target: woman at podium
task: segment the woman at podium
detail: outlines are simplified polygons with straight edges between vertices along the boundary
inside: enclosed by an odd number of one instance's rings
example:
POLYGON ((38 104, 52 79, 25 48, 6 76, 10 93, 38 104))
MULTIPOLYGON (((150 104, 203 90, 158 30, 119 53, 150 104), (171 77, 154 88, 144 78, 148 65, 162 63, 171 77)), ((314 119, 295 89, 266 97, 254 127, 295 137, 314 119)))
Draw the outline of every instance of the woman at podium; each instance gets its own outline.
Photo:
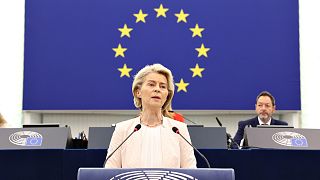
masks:
POLYGON ((108 151, 107 157, 104 166, 108 168, 196 168, 196 161, 193 149, 187 142, 171 129, 178 129, 180 134, 186 138, 191 143, 190 136, 186 124, 172 119, 171 114, 168 112, 172 110, 171 104, 174 93, 174 86, 173 77, 171 71, 160 64, 154 64, 143 67, 135 76, 132 86, 132 91, 134 99, 134 104, 140 111, 139 116, 135 118, 118 123, 112 136, 108 151))

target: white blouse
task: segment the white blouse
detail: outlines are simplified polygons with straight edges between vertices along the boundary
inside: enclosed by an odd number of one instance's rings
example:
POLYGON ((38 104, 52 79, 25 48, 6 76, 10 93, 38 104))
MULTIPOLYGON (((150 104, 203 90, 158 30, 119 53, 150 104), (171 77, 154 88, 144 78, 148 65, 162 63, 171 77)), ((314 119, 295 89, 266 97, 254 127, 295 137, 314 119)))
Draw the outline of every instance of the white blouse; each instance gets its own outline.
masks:
POLYGON ((142 167, 148 167, 153 168, 162 167, 162 155, 161 148, 162 150, 161 143, 161 129, 164 127, 161 125, 154 127, 150 127, 143 125, 142 124, 142 128, 140 130, 143 135, 142 137, 141 150, 141 163, 142 167))

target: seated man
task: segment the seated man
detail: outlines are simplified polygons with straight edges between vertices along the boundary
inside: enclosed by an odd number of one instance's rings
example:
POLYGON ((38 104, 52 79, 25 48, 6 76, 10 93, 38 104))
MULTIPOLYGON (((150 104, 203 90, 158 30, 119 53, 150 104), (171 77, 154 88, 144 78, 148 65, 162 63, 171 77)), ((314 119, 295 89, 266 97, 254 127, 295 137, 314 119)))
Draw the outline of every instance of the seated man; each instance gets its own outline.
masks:
MULTIPOLYGON (((269 92, 265 91, 264 91, 257 96, 256 101, 255 110, 257 114, 258 115, 254 118, 247 120, 243 121, 239 121, 238 125, 238 129, 234 138, 234 140, 239 146, 244 135, 244 131, 245 127, 257 127, 257 125, 288 125, 288 123, 283 121, 277 120, 272 118, 272 115, 275 111, 276 106, 275 103, 275 98, 269 92)), ((235 144, 231 147, 236 148, 238 147, 235 144)))

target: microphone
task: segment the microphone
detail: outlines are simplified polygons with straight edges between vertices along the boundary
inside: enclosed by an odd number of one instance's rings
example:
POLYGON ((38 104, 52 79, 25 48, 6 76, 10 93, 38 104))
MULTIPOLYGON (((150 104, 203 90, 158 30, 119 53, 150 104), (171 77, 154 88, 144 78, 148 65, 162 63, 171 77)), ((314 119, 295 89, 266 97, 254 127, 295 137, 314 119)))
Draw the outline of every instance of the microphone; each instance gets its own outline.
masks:
POLYGON ((218 118, 217 116, 216 119, 220 127, 224 127, 223 126, 219 119, 218 118))
MULTIPOLYGON (((190 122, 194 124, 198 124, 196 123, 190 119, 182 115, 181 115, 183 118, 190 122)), ((172 111, 174 110, 170 110, 167 112, 174 113, 178 113, 174 111, 172 111)))
POLYGON ((180 134, 179 129, 176 127, 172 127, 173 132, 180 135, 190 146, 192 146, 195 151, 204 159, 209 169, 210 168, 211 168, 209 163, 207 159, 203 154, 198 151, 198 149, 193 146, 184 136, 180 134))
POLYGON ((141 127, 141 124, 137 124, 134 129, 129 135, 128 137, 127 135, 127 138, 124 139, 120 145, 118 145, 118 146, 106 159, 103 164, 103 167, 105 167, 106 163, 108 160, 124 143, 124 142, 128 141, 126 140, 130 138, 129 137, 131 137, 133 133, 137 132, 141 127))
MULTIPOLYGON (((226 133, 227 137, 227 139, 228 143, 230 139, 231 143, 231 144, 229 142, 229 149, 232 144, 235 144, 239 150, 240 146, 237 142, 236 143, 230 134, 228 133, 226 133)), ((217 116, 216 119, 220 127, 223 127, 222 124, 218 118, 217 116)))

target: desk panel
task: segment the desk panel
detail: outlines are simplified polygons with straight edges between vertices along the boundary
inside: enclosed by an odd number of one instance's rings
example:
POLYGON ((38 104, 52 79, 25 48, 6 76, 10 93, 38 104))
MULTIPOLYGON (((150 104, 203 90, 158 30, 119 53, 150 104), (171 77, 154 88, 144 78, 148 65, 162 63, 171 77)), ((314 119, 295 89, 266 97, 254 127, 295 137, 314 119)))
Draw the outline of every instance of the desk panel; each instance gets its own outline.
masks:
POLYGON ((0 179, 7 180, 58 180, 62 179, 62 171, 63 173, 62 164, 63 150, 59 150, 55 149, 56 150, 0 150, 0 168, 1 170, 0 179))
MULTIPOLYGON (((233 168, 235 171, 235 176, 237 180, 279 180, 277 179, 299 180, 303 179, 310 180, 320 180, 319 168, 315 164, 320 161, 320 150, 283 150, 261 149, 244 150, 202 149, 201 151, 208 159, 212 167, 219 168, 233 168)), ((78 167, 102 167, 107 151, 104 149, 92 149, 90 150, 0 150, 0 159, 1 179, 19 180, 23 179, 42 180, 76 180, 77 176, 78 167)), ((198 167, 206 167, 205 162, 197 155, 198 167)))

